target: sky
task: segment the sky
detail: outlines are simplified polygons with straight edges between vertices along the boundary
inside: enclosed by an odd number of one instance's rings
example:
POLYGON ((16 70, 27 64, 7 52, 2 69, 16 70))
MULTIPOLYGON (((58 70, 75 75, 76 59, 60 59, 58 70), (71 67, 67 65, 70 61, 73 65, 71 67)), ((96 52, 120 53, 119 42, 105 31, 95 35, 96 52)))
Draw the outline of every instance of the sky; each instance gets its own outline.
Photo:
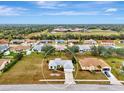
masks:
POLYGON ((124 24, 124 1, 117 2, 117 1, 77 1, 0 1, 0 24, 124 24))

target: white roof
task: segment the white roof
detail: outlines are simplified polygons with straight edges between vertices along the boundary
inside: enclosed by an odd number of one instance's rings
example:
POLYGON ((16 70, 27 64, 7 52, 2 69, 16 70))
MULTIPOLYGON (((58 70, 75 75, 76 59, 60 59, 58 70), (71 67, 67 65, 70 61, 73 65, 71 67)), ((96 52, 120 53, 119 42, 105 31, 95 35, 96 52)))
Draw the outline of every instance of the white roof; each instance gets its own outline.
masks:
POLYGON ((59 58, 54 59, 56 60, 50 60, 49 65, 50 66, 55 66, 59 65, 64 67, 64 71, 66 69, 71 69, 72 71, 74 67, 71 60, 62 60, 59 58))
POLYGON ((79 50, 90 50, 91 49, 91 45, 77 45, 79 46, 79 50))
POLYGON ((41 51, 43 46, 43 44, 39 44, 41 45, 35 45, 33 48, 33 50, 41 51))

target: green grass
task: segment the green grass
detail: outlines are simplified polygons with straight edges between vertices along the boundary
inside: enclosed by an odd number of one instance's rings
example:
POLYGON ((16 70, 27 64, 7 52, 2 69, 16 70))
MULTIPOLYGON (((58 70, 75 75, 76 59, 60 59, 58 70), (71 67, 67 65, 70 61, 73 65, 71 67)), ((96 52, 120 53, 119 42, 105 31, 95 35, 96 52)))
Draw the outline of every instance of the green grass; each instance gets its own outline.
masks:
POLYGON ((112 70, 112 72, 116 77, 117 78, 120 80, 124 80, 124 74, 120 73, 120 67, 122 66, 122 62, 124 62, 124 59, 123 58, 118 58, 112 57, 104 59, 104 61, 105 59, 107 63, 111 66, 112 70))
POLYGON ((4 73, 0 76, 0 84, 23 84, 40 83, 42 83, 38 80, 46 78, 47 79, 63 79, 64 77, 64 73, 60 71, 55 73, 61 74, 60 75, 60 77, 55 76, 51 76, 49 75, 53 72, 48 69, 48 64, 45 59, 45 61, 43 61, 43 56, 40 54, 34 53, 28 56, 24 56, 21 61, 17 62, 17 64, 13 66, 10 70, 4 73), (43 74, 44 72, 44 76, 43 74))

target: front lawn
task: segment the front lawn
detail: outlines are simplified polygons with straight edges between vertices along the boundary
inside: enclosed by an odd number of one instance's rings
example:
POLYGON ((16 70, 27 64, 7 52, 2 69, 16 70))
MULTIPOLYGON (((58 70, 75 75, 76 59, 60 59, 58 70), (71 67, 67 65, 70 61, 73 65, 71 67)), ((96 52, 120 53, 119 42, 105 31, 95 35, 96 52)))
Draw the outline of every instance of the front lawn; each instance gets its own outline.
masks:
POLYGON ((122 62, 124 62, 124 59, 123 58, 119 58, 112 57, 104 59, 104 61, 105 59, 107 63, 111 66, 112 70, 112 72, 116 77, 117 78, 120 80, 124 80, 124 72, 123 75, 120 71, 121 65, 122 67, 122 62))

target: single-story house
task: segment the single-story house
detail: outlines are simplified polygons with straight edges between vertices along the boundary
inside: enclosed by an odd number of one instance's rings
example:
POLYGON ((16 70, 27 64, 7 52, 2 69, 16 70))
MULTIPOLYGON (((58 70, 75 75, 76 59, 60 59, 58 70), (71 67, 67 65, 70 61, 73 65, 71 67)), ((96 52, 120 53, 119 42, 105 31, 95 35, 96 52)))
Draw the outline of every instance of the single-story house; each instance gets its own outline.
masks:
POLYGON ((82 52, 91 51, 91 47, 93 46, 89 45, 76 45, 79 47, 79 51, 82 52))
POLYGON ((97 45, 97 42, 95 40, 91 39, 89 40, 84 40, 84 44, 93 45, 97 45))
POLYGON ((1 45, 0 46, 0 53, 2 53, 9 49, 9 48, 8 44, 3 44, 1 45))
POLYGON ((7 64, 11 62, 10 61, 9 59, 0 59, 0 71, 2 71, 7 64))
POLYGON ((57 58, 54 60, 50 60, 49 62, 49 66, 48 64, 49 68, 49 69, 56 70, 59 68, 57 67, 63 67, 64 69, 64 71, 69 72, 70 72, 74 71, 74 67, 72 61, 73 60, 62 60, 61 58, 57 58))
POLYGON ((40 44, 45 43, 43 44, 51 43, 54 41, 52 40, 40 40, 38 44, 40 44))
POLYGON ((105 46, 115 46, 115 41, 113 40, 99 40, 98 43, 99 41, 100 45, 105 46))
POLYGON ((71 43, 75 44, 79 42, 79 40, 71 39, 72 40, 67 40, 67 43, 71 44, 69 43, 71 43))
POLYGON ((10 43, 13 44, 21 44, 25 42, 25 40, 21 39, 13 39, 15 40, 11 40, 10 43))
POLYGON ((26 39, 24 43, 21 44, 24 45, 33 46, 36 42, 36 40, 26 39))
POLYGON ((61 51, 66 49, 67 47, 64 45, 54 45, 55 49, 61 51))
POLYGON ((9 41, 4 39, 0 39, 0 45, 5 45, 9 44, 9 41))
POLYGON ((55 40, 55 43, 58 44, 60 43, 61 44, 65 42, 65 40, 55 40))
POLYGON ((104 70, 110 71, 111 69, 111 68, 104 60, 96 58, 88 57, 87 58, 81 59, 79 59, 79 63, 81 67, 82 70, 85 70, 94 71, 92 70, 97 71, 106 71, 104 70))
POLYGON ((10 47, 10 51, 17 52, 23 52, 30 49, 30 46, 17 45, 11 45, 10 47))
POLYGON ((32 51, 36 51, 41 52, 42 48, 43 48, 44 44, 39 44, 35 45, 32 49, 32 51))

